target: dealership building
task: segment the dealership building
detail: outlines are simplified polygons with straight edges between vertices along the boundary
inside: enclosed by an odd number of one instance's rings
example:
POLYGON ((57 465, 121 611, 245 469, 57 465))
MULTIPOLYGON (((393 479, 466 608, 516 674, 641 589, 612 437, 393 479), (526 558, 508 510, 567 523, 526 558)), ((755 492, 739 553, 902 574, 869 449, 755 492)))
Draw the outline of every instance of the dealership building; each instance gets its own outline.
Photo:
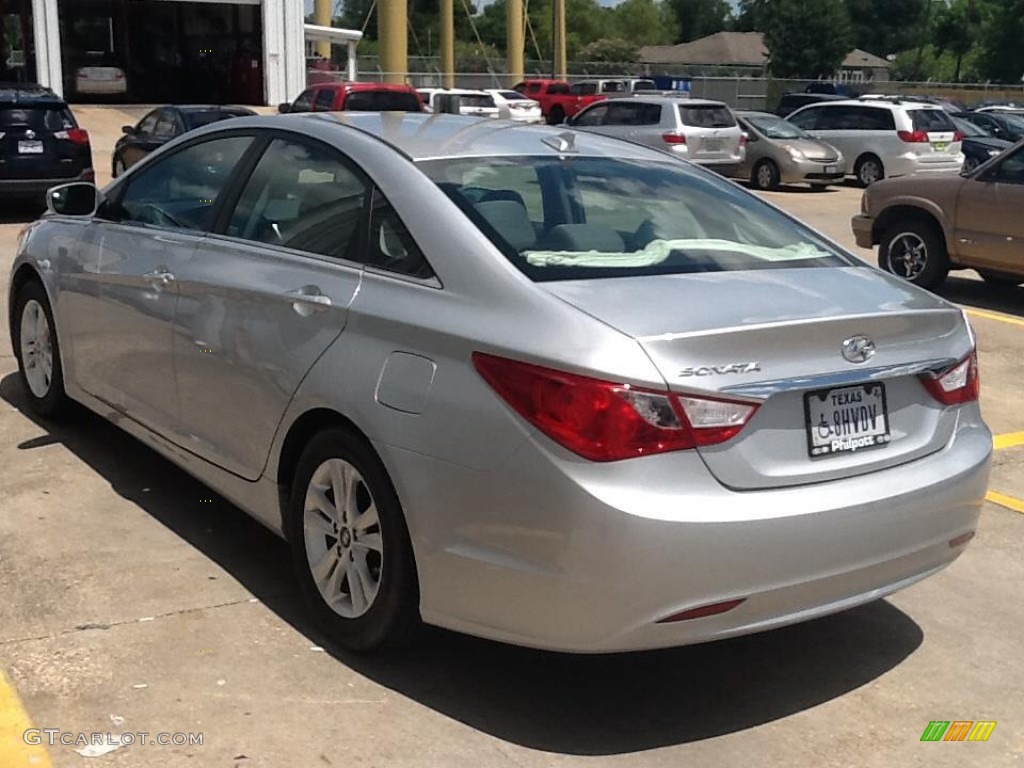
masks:
POLYGON ((303 0, 0 0, 0 81, 37 82, 50 87, 72 102, 149 103, 216 103, 273 104, 294 98, 306 85, 306 69, 303 0))

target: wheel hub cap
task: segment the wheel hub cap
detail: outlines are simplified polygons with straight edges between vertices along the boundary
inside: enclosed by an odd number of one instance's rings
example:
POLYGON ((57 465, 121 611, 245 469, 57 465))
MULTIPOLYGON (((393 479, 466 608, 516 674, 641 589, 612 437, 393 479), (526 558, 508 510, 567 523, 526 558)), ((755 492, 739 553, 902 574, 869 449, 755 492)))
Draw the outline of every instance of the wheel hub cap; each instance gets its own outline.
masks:
POLYGON ((925 269, 927 262, 927 250, 923 241, 916 235, 908 233, 897 236, 890 245, 890 261, 893 268, 893 272, 911 280, 919 276, 925 269))
POLYGON ((52 344, 49 326, 45 311, 40 303, 34 299, 26 302, 22 313, 20 331, 20 347, 25 378, 31 393, 37 398, 44 398, 50 389, 53 366, 52 344))
POLYGON ((314 581, 323 599, 331 609, 344 618, 354 619, 366 613, 374 604, 380 588, 384 562, 383 539, 375 501, 365 480, 353 465, 339 457, 323 462, 312 475, 305 496, 303 520, 303 529, 308 565, 314 581))

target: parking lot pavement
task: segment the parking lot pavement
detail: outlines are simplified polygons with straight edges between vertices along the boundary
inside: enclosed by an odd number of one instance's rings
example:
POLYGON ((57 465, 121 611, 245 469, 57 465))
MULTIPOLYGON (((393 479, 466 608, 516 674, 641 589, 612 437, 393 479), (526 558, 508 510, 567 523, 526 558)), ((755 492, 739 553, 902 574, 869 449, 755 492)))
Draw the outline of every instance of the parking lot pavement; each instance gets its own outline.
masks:
MULTIPOLYGON (((27 415, 4 322, 0 334, 0 612, 0 768, 84 766, 290 768, 294 766, 625 766, 737 765, 778 766, 1020 766, 1024 757, 1024 611, 1023 515, 1006 504, 986 504, 977 538, 959 561, 939 575, 886 600, 808 624, 716 644, 633 655, 573 657, 514 648, 434 630, 405 654, 364 658, 334 650, 308 623, 290 574, 284 544, 222 499, 105 422, 85 413, 60 426, 27 415), (202 745, 133 745, 90 760, 59 744, 33 757, 14 740, 30 722, 36 727, 90 733, 202 734, 202 745), (987 743, 921 743, 921 735, 931 720, 992 720, 998 723, 987 743)), ((945 295, 971 308, 980 343, 984 412, 1002 439, 991 486, 1003 502, 1024 497, 1024 413, 1018 383, 1024 376, 1024 290, 997 296, 971 277, 952 279, 945 295)), ((842 189, 825 193, 778 192, 770 198, 849 246, 848 224, 860 192, 842 189)), ((18 229, 32 212, 4 209, 0 226, 0 289, 6 318, 6 281, 18 229)))

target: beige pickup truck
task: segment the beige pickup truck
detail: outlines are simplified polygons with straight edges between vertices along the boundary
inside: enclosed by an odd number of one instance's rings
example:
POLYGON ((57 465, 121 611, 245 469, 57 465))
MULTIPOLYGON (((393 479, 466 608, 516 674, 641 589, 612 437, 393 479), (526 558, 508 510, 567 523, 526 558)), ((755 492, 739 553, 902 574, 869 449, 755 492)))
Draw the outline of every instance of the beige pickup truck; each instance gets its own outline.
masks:
POLYGON ((858 245, 867 249, 879 244, 879 267, 928 289, 939 287, 951 270, 973 268, 989 283, 1004 287, 1024 284, 1024 140, 995 158, 964 175, 951 177, 909 176, 882 181, 866 189, 862 198, 861 213, 852 219, 852 228, 858 245))

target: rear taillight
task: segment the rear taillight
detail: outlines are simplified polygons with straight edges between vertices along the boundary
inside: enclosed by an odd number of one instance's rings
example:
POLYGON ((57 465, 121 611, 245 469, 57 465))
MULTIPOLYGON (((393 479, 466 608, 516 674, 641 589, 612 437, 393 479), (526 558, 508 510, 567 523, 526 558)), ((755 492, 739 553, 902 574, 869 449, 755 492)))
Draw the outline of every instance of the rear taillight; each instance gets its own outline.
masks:
POLYGON ((928 143, 929 141, 928 134, 924 131, 898 131, 898 136, 903 142, 910 143, 928 143))
POLYGON ((591 461, 611 461, 720 443, 730 439, 739 433, 757 409, 755 404, 636 388, 626 384, 610 382, 477 352, 473 354, 473 365, 489 385, 520 415, 557 443, 591 461))
POLYGON ((945 405, 957 405, 976 401, 979 397, 980 391, 980 379, 976 351, 945 371, 936 375, 923 377, 922 380, 925 387, 936 400, 945 405))
POLYGON ((965 136, 960 130, 954 132, 953 142, 961 142, 964 140, 965 136))
POLYGON ((665 133, 661 135, 664 143, 672 145, 686 145, 686 137, 684 134, 676 133, 665 133))
POLYGON ((90 142, 89 135, 86 130, 78 128, 73 128, 65 131, 61 131, 54 134, 55 138, 72 142, 79 145, 88 145, 90 142))
POLYGON ((739 147, 745 147, 748 142, 748 137, 746 133, 742 133, 739 140, 739 147))

